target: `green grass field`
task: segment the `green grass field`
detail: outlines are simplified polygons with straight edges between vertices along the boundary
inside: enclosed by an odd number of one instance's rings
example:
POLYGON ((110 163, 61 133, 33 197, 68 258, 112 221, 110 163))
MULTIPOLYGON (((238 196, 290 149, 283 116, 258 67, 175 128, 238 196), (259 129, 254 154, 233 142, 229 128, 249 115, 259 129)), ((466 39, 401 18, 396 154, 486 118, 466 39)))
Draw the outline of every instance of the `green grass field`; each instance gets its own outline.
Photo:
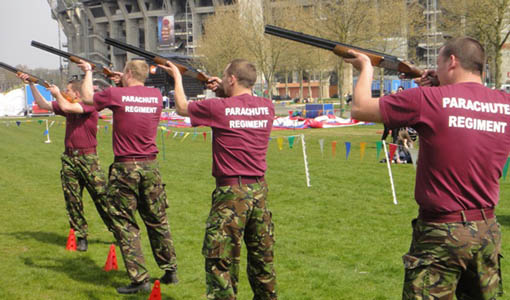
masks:
MULTIPOLYGON (((393 172, 399 204, 393 205, 386 164, 377 163, 375 142, 379 139, 382 125, 332 129, 274 131, 269 146, 267 180, 270 188, 269 206, 273 213, 276 238, 275 257, 280 299, 325 299, 400 299, 404 272, 401 257, 408 249, 411 237, 410 221, 417 215, 417 206, 413 198, 415 171, 412 165, 393 165, 393 172), (306 139, 311 187, 306 187, 301 142, 296 140, 291 150, 286 138, 282 150, 278 149, 276 138, 304 133, 306 139), (344 144, 347 140, 353 144, 350 155, 346 161, 344 144), (367 142, 365 158, 360 160, 360 142, 367 142), (331 141, 337 141, 336 156, 332 156, 331 141), (324 139, 324 156, 320 152, 319 139, 324 139)), ((69 229, 59 175, 60 155, 63 150, 64 128, 61 117, 49 119, 58 121, 50 128, 51 144, 45 144, 44 125, 34 121, 18 125, 12 120, 0 120, 0 212, 0 299, 147 299, 149 295, 119 296, 114 288, 129 283, 118 247, 119 271, 103 272, 112 237, 102 223, 89 196, 85 191, 85 209, 89 227, 89 250, 85 253, 65 251, 65 246, 69 229)), ((211 152, 210 135, 205 142, 201 133, 210 128, 198 128, 198 136, 189 135, 184 141, 179 134, 175 139, 172 133, 164 137, 165 156, 159 155, 160 166, 170 204, 168 212, 178 259, 179 285, 162 287, 163 299, 204 299, 205 279, 201 246, 214 183, 211 173, 211 152)), ((509 252, 510 238, 508 231, 510 224, 510 178, 501 184, 501 200, 497 213, 503 232, 503 255, 509 252)), ((98 149, 103 168, 107 170, 113 159, 110 128, 106 131, 102 127, 98 133, 98 149)), ((163 274, 153 259, 146 233, 143 228, 142 238, 143 248, 151 275, 157 278, 163 274)), ((246 262, 242 260, 239 299, 251 299, 252 295, 245 273, 246 262)), ((510 279, 510 259, 503 262, 503 279, 510 279)), ((158 148, 163 149, 162 135, 158 134, 158 148)), ((179 132, 193 132, 193 129, 170 129, 179 132)))

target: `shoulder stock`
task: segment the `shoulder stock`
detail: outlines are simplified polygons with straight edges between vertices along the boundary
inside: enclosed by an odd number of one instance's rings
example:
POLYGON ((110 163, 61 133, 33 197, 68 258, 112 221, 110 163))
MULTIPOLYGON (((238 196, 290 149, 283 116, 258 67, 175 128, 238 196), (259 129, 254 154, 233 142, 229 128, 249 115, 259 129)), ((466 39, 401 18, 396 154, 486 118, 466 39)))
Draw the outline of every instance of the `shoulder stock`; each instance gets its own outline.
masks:
POLYGON ((334 53, 339 56, 345 58, 353 58, 355 57, 347 52, 350 50, 354 50, 362 53, 368 56, 373 66, 378 66, 381 62, 383 60, 383 56, 377 55, 369 52, 361 51, 360 50, 345 46, 341 45, 336 45, 333 50, 334 53))

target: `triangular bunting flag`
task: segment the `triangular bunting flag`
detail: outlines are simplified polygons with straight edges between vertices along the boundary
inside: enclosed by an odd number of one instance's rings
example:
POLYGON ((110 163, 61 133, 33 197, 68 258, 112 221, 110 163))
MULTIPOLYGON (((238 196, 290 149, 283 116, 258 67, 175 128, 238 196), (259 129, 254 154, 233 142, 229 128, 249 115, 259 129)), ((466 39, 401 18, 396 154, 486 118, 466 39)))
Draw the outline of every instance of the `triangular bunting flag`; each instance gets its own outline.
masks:
POLYGON ((292 150, 294 142, 295 138, 295 136, 290 136, 289 138, 288 136, 289 148, 291 148, 292 150))
POLYGON ((397 149, 397 145, 395 144, 391 144, 390 142, 389 147, 389 160, 392 161, 393 161, 393 158, 395 153, 397 149))
POLYGON ((319 139, 319 142, 321 154, 323 157, 324 151, 324 139, 319 139))
POLYGON ((190 134, 188 131, 187 134, 186 132, 181 140, 181 142, 185 140, 189 135, 190 134))
POLYGON ((19 127, 21 124, 21 122, 20 121, 16 121, 17 126, 19 127))
POLYGON ((347 160, 350 152, 351 146, 351 142, 345 142, 346 154, 346 158, 347 160))
POLYGON ((366 142, 360 142, 360 160, 363 160, 365 155, 366 142))
POLYGON ((505 180, 507 175, 508 170, 510 162, 510 156, 507 160, 503 169, 503 180, 505 180))
POLYGON ((38 120, 38 123, 41 124, 42 124, 43 121, 42 120, 38 120))
POLYGON ((377 156, 376 154, 377 160, 379 160, 380 155, 382 147, 382 141, 378 141, 376 142, 377 156))
POLYGON ((278 149, 281 150, 283 150, 283 139, 282 137, 278 137, 277 140, 278 149))

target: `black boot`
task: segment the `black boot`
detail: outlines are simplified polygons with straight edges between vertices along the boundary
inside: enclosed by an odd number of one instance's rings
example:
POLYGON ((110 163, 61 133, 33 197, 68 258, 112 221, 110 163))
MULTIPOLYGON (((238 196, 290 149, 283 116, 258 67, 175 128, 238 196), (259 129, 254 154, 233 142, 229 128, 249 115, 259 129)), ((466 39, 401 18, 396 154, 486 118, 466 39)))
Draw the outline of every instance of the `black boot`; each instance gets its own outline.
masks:
POLYGON ((88 243, 86 238, 77 238, 77 250, 80 251, 87 251, 88 247, 88 243))
POLYGON ((117 292, 121 294, 134 294, 140 292, 145 293, 149 293, 151 292, 151 288, 150 284, 148 280, 147 280, 137 283, 133 282, 129 285, 124 287, 121 287, 117 288, 117 292))
POLYGON ((178 282, 176 271, 172 271, 166 270, 164 275, 159 279, 161 284, 177 284, 178 282))

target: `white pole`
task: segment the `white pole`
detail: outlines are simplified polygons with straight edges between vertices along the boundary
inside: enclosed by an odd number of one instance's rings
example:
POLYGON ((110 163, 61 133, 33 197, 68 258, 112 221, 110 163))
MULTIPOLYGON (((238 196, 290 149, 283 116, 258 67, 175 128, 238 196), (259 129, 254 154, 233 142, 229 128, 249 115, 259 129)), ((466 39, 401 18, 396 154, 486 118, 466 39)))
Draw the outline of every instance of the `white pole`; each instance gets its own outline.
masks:
POLYGON ((391 186, 393 198, 393 202, 396 206, 398 204, 395 191, 392 174, 389 157, 387 152, 385 140, 382 140, 387 164, 388 171, 390 179, 391 186))
POLYGON ((310 182, 308 166, 307 159, 306 150, 306 146, 304 136, 304 134, 301 134, 301 140, 303 152, 304 162, 305 167, 305 171, 307 187, 311 187, 310 182))
POLYGON ((49 131, 48 121, 46 118, 45 122, 46 124, 47 140, 44 142, 48 144, 51 143, 49 131))

